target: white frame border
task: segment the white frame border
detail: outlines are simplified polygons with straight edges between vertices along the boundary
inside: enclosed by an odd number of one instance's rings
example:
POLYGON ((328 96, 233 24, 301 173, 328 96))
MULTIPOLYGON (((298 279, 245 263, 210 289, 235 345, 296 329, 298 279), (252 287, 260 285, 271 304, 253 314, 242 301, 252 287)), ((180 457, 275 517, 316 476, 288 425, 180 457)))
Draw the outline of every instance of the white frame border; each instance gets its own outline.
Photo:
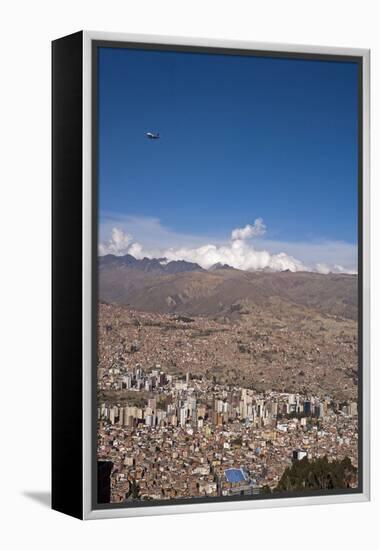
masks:
POLYGON ((96 31, 83 31, 83 282, 83 377, 83 519, 94 519, 176 514, 215 511, 225 511, 292 506, 370 501, 370 323, 370 74, 370 49, 269 43, 215 39, 115 33, 96 31), (93 40, 100 41, 128 42, 200 47, 245 49, 306 54, 324 54, 362 57, 363 66, 362 86, 363 90, 363 131, 362 135, 363 205, 363 282, 363 363, 362 367, 363 387, 362 396, 363 432, 362 436, 363 466, 363 492, 339 495, 314 496, 241 501, 235 502, 214 502, 138 507, 132 508, 92 509, 91 489, 92 485, 91 405, 92 347, 91 334, 92 320, 91 277, 92 261, 92 236, 91 171, 92 159, 91 152, 92 130, 91 82, 92 70, 91 48, 93 40))

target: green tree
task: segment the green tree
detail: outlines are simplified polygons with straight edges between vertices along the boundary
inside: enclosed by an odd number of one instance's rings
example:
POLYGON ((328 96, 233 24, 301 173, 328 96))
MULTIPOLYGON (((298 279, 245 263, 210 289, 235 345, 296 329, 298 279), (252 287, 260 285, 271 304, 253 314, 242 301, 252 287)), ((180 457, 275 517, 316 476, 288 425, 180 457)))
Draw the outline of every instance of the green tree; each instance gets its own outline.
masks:
POLYGON ((351 460, 347 457, 340 461, 337 460, 329 462, 327 456, 315 459, 311 461, 306 457, 299 461, 294 461, 291 467, 287 467, 274 491, 281 492, 315 490, 329 490, 350 488, 356 479, 357 469, 352 465, 351 460))
POLYGON ((135 480, 133 480, 130 484, 129 490, 127 494, 125 496, 125 500, 130 499, 140 499, 140 497, 141 495, 139 486, 135 480))

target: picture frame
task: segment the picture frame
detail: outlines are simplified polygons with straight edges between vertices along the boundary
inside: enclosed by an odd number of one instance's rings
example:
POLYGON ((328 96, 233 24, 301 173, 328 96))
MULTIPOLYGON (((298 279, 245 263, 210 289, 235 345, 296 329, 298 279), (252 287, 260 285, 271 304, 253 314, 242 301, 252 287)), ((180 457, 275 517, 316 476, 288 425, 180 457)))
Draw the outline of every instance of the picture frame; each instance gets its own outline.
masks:
MULTIPOLYGON (((369 115, 369 49, 345 48, 220 40, 210 39, 138 35, 92 31, 82 31, 53 41, 52 46, 52 195, 53 231, 52 268, 52 406, 52 508, 80 519, 93 519, 211 511, 239 510, 267 507, 368 501, 370 497, 370 462, 369 458, 370 420, 370 364, 369 349, 370 327, 370 257, 369 210, 370 206, 369 115), (99 345, 104 345, 104 338, 100 330, 106 331, 106 322, 99 311, 99 296, 105 287, 99 274, 103 259, 99 261, 99 247, 104 240, 100 230, 100 213, 108 187, 108 172, 99 170, 99 160, 111 133, 108 127, 102 135, 100 127, 108 117, 115 121, 118 114, 110 111, 110 103, 100 103, 107 92, 116 103, 114 91, 122 88, 128 80, 122 83, 116 73, 114 88, 108 91, 106 76, 104 86, 100 88, 99 72, 106 74, 107 63, 114 63, 109 59, 99 60, 102 49, 108 52, 134 52, 158 54, 149 66, 159 66, 160 60, 159 54, 175 54, 185 56, 195 55, 197 59, 208 55, 210 67, 213 59, 223 59, 226 67, 236 58, 245 60, 241 74, 246 75, 246 60, 254 59, 292 62, 301 61, 305 63, 319 62, 333 71, 334 64, 350 63, 356 71, 357 86, 356 92, 356 133, 354 144, 357 160, 355 173, 349 176, 356 182, 356 223, 357 228, 356 249, 356 271, 341 270, 349 277, 355 277, 357 308, 354 328, 350 323, 351 319, 347 316, 346 326, 356 331, 356 345, 353 336, 333 351, 343 357, 345 343, 356 355, 356 374, 350 376, 349 391, 356 392, 356 398, 351 401, 358 409, 351 414, 342 407, 348 407, 350 402, 342 392, 339 400, 341 408, 333 412, 336 420, 329 420, 328 429, 316 425, 321 416, 318 396, 315 402, 319 413, 307 415, 304 404, 306 398, 294 398, 294 409, 286 402, 286 414, 295 418, 294 425, 300 430, 301 417, 305 419, 303 428, 307 423, 306 417, 310 416, 312 420, 307 429, 321 432, 334 429, 340 418, 345 419, 337 439, 348 448, 356 436, 356 480, 351 488, 334 490, 327 489, 275 492, 269 488, 269 494, 262 491, 263 484, 252 480, 252 472, 242 467, 229 466, 225 468, 217 463, 208 471, 214 471, 214 489, 210 481, 212 496, 208 496, 204 488, 201 496, 198 481, 193 496, 189 489, 164 492, 159 484, 160 476, 156 474, 151 486, 146 491, 147 498, 141 498, 141 483, 132 479, 130 471, 135 472, 136 458, 131 450, 130 460, 133 467, 124 474, 119 467, 118 488, 111 494, 110 478, 118 467, 109 457, 113 457, 111 448, 118 437, 141 429, 142 444, 147 428, 152 425, 157 433, 160 428, 170 430, 170 438, 175 442, 178 433, 187 433, 189 439, 199 430, 204 441, 203 424, 199 427, 199 413, 192 415, 192 408, 187 409, 182 424, 179 417, 180 409, 186 407, 179 404, 176 412, 166 406, 159 421, 157 414, 154 390, 160 385, 152 379, 162 374, 165 378, 156 391, 159 397, 175 394, 175 399, 183 399, 174 392, 187 391, 184 384, 163 366, 159 374, 152 374, 153 367, 147 371, 147 365, 142 365, 148 374, 134 374, 139 364, 131 358, 121 374, 128 381, 115 382, 118 392, 123 391, 121 402, 113 401, 106 389, 114 386, 101 386, 98 368, 99 345), (146 383, 146 401, 151 398, 153 405, 136 406, 144 410, 130 421, 121 421, 120 411, 130 406, 135 406, 135 401, 127 401, 125 388, 130 388, 136 393, 145 388, 146 383), (100 389, 104 393, 103 413, 98 410, 100 389), (103 445, 106 458, 97 459, 98 445, 103 445), (114 407, 118 416, 117 422, 109 416, 114 407), (349 427, 350 418, 356 428, 344 432, 344 426, 349 427), (151 488, 158 484, 158 492, 162 497, 157 498, 151 488), (125 488, 125 500, 116 500, 125 488), (172 390, 170 385, 178 384, 182 389, 172 390), (105 495, 104 500, 99 502, 100 493, 105 495), (103 422, 101 433, 98 421, 103 422), (167 375, 172 378, 167 383, 167 375), (112 435, 112 430, 116 430, 116 435, 112 435), (238 475, 245 478, 233 478, 238 475), (296 417, 301 408, 302 413, 296 417), (222 478, 222 483, 217 482, 222 478)), ((214 382, 216 386, 217 400, 222 404, 218 392, 232 393, 232 397, 225 397, 225 409, 230 408, 235 412, 230 414, 231 421, 242 424, 246 430, 254 430, 254 414, 260 418, 259 422, 264 425, 261 412, 253 411, 255 400, 268 389, 263 386, 261 391, 250 386, 243 388, 239 382, 234 385, 228 379, 223 383, 219 379, 214 382), (251 412, 239 413, 233 392, 239 392, 241 407, 251 405, 251 412)), ((178 321, 178 316, 192 315, 201 331, 201 320, 197 319, 196 309, 167 309, 166 305, 157 307, 154 311, 141 299, 130 306, 130 291, 122 302, 114 302, 127 310, 117 311, 117 315, 129 315, 128 307, 137 312, 132 319, 136 327, 140 325, 139 312, 148 312, 152 315, 163 315, 164 323, 169 323, 165 315, 177 315, 169 319, 178 321)), ((279 261, 277 252, 273 251, 274 262, 259 268, 252 268, 250 263, 230 265, 225 262, 223 266, 243 272, 259 271, 259 273, 286 272, 286 264, 277 269, 275 262, 279 261)), ((194 258, 200 258, 198 248, 191 247, 190 252, 180 255, 170 242, 171 260, 165 256, 164 261, 194 262, 194 258)), ((259 235, 264 222, 258 217, 252 226, 248 219, 244 228, 232 228, 238 241, 243 241, 242 235, 249 233, 259 235)), ((211 446, 212 434, 229 430, 228 421, 222 415, 209 422, 208 441, 211 446)), ((201 391, 206 394, 210 387, 209 382, 205 375, 201 374, 200 381, 192 384, 198 388, 194 407, 198 407, 201 402, 201 391)), ((159 128, 145 128, 140 136, 151 141, 147 145, 155 145, 154 140, 160 138, 159 128)), ((211 330, 224 330, 217 323, 223 322, 212 310, 206 318, 211 330)), ((140 61, 136 58, 133 65, 135 73, 125 71, 129 76, 133 74, 149 85, 151 80, 140 77, 146 69, 139 68, 140 61)), ((268 412, 270 431, 278 433, 278 413, 268 412)), ((160 120, 159 110, 164 103, 167 113, 171 108, 159 95, 156 107, 156 120, 160 120)), ((333 316, 345 319, 345 314, 328 310, 326 314, 331 324, 335 322, 333 316)), ((108 282, 119 280, 113 274, 106 279, 108 286, 102 296, 114 296, 108 282)), ((301 262, 293 269, 313 273, 315 269, 301 262)), ((162 94, 163 79, 170 73, 162 71, 162 81, 156 80, 157 94, 162 94)), ((202 256, 199 271, 209 273, 211 267, 202 256)), ((184 86, 179 86, 170 94, 171 101, 183 92, 184 86)), ((210 148, 210 140, 202 136, 191 135, 191 140, 203 139, 204 146, 210 148)), ((109 241, 101 255, 112 254, 114 242, 109 241)), ((297 381, 287 394, 292 395, 301 395, 297 381)), ((348 200, 347 192, 340 194, 340 204, 348 200)), ((130 255, 130 244, 128 240, 122 252, 130 255)), ((105 345, 110 346, 117 342, 118 334, 105 345)), ((162 344, 160 332, 157 337, 157 350, 162 344)), ((240 456, 246 457, 248 453, 259 453, 253 448, 240 456)), ((125 152, 125 166, 132 161, 125 152)), ((224 248, 232 259, 229 246, 223 243, 224 248)), ((158 193, 155 189, 156 206, 159 211, 158 193)), ((119 55, 116 63, 122 63, 125 56, 119 55)), ((153 187, 144 189, 147 198, 153 187)), ((147 326, 156 322, 149 316, 147 326)), ((158 257, 150 254, 146 258, 154 260, 158 257)), ((114 299, 109 299, 109 308, 113 307, 114 299)), ((332 271, 337 281, 340 272, 332 271)), ((114 72, 123 66, 114 64, 114 72)), ((250 460, 260 461, 259 454, 250 460)), ((142 292, 146 293, 151 287, 145 286, 142 292)), ((227 129, 234 127, 232 118, 227 129)), ((287 128, 287 137, 291 135, 291 128, 287 128)), ((340 154, 343 159, 346 152, 344 148, 340 154)), ((149 455, 145 453, 145 460, 149 464, 149 455)), ((212 154, 216 159, 218 152, 213 150, 212 154)), ((111 368, 117 368, 112 358, 111 368)), ((108 166, 103 158, 101 166, 108 166)), ((230 441, 226 436, 226 450, 230 441)), ((204 313, 199 313, 199 319, 203 319, 204 313)), ((136 102, 135 109, 142 108, 136 102)), ((135 214, 132 208, 127 214, 135 214)), ((146 340, 153 338, 150 332, 146 340)), ((275 66, 273 71, 282 70, 275 66)), ((337 145, 340 137, 336 134, 337 145)), ((325 273, 320 267, 319 274, 325 273)), ((124 159, 122 152, 118 158, 124 159)), ((122 460, 127 460, 124 452, 122 460)), ((281 263, 284 258, 279 254, 281 263)), ((150 465, 143 471, 148 472, 150 465)), ((242 309, 241 303, 235 303, 242 309)), ((291 263, 288 271, 292 272, 291 263)), ((280 329, 273 327, 273 332, 280 329)), ((217 254, 221 249, 216 247, 217 254)), ((227 307, 235 306, 234 302, 227 307)), ((127 447, 126 439, 123 448, 127 447)), ((141 128, 145 122, 141 120, 141 128)), ((199 474, 199 478, 207 474, 199 474)))

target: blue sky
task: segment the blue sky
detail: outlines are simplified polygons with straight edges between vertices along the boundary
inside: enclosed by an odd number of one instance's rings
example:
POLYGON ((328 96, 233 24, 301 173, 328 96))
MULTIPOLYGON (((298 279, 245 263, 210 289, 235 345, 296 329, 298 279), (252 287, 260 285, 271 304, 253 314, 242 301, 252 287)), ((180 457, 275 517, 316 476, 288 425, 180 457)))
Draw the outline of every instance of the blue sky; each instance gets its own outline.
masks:
POLYGON ((179 243, 222 243, 228 239, 232 230, 263 218, 267 231, 254 242, 255 247, 265 246, 274 252, 272 243, 292 248, 299 244, 341 243, 350 246, 353 256, 357 240, 357 115, 358 67, 355 63, 152 51, 109 48, 101 48, 99 55, 99 200, 101 239, 108 239, 113 226, 134 233, 136 220, 139 233, 131 236, 146 246, 157 245, 153 235, 147 236, 152 219, 171 236, 170 246, 176 246, 175 234, 179 243), (161 139, 151 142, 144 135, 146 131, 160 132, 161 139))

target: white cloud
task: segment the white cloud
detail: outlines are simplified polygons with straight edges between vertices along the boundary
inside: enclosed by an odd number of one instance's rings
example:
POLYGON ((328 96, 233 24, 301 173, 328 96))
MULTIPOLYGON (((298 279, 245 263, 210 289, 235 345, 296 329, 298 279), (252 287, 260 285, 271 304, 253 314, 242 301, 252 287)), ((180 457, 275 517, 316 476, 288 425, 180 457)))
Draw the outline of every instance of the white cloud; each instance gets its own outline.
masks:
POLYGON ((272 253, 277 254, 284 250, 288 254, 300 259, 305 264, 311 266, 317 271, 316 265, 319 264, 319 269, 323 271, 323 263, 329 271, 334 271, 338 272, 338 266, 343 266, 344 272, 357 272, 357 245, 341 241, 321 240, 317 241, 313 240, 309 241, 276 241, 268 239, 258 239, 254 241, 256 248, 264 247, 272 253))
POLYGON ((215 264, 219 263, 228 265, 235 268, 245 270, 259 270, 263 269, 282 270, 288 269, 292 271, 303 271, 307 269, 305 265, 300 261, 284 253, 272 255, 266 250, 256 250, 252 245, 247 243, 241 239, 231 241, 226 245, 219 246, 210 244, 197 248, 172 248, 164 251, 163 255, 169 260, 184 260, 198 263, 201 267, 208 269, 215 264))
POLYGON ((248 224, 243 228, 237 228, 232 231, 231 236, 232 240, 244 240, 252 237, 259 236, 263 235, 266 231, 266 227, 264 223, 262 218, 257 218, 253 225, 248 224))
POLYGON ((125 233, 122 229, 114 227, 112 230, 110 239, 106 242, 99 245, 99 254, 102 255, 109 254, 113 254, 119 256, 127 254, 132 244, 133 237, 129 234, 125 233))
POLYGON ((144 226, 144 218, 129 218, 123 225, 130 229, 130 225, 141 229, 142 241, 136 243, 131 234, 120 227, 113 227, 109 238, 99 245, 99 255, 111 254, 118 255, 130 254, 139 259, 144 257, 155 258, 167 258, 168 261, 181 260, 198 263, 201 267, 208 269, 217 263, 226 264, 241 270, 258 270, 267 269, 275 271, 315 271, 321 273, 356 273, 355 264, 356 247, 347 243, 284 243, 262 239, 255 240, 253 245, 250 238, 261 236, 265 231, 265 226, 261 218, 256 219, 253 225, 247 225, 242 228, 237 228, 232 231, 230 240, 222 242, 204 237, 177 234, 162 226, 157 218, 147 218, 144 226), (344 268, 342 259, 347 261, 344 268), (217 243, 210 244, 212 240, 217 243), (312 250, 314 257, 312 262, 312 250))
POLYGON ((145 256, 142 245, 138 243, 132 243, 129 248, 128 251, 129 254, 133 256, 137 259, 141 259, 145 256))
POLYGON ((316 271, 323 274, 336 273, 356 274, 357 272, 356 270, 352 269, 347 269, 340 265, 336 264, 330 265, 331 264, 321 263, 316 263, 315 268, 316 271))

